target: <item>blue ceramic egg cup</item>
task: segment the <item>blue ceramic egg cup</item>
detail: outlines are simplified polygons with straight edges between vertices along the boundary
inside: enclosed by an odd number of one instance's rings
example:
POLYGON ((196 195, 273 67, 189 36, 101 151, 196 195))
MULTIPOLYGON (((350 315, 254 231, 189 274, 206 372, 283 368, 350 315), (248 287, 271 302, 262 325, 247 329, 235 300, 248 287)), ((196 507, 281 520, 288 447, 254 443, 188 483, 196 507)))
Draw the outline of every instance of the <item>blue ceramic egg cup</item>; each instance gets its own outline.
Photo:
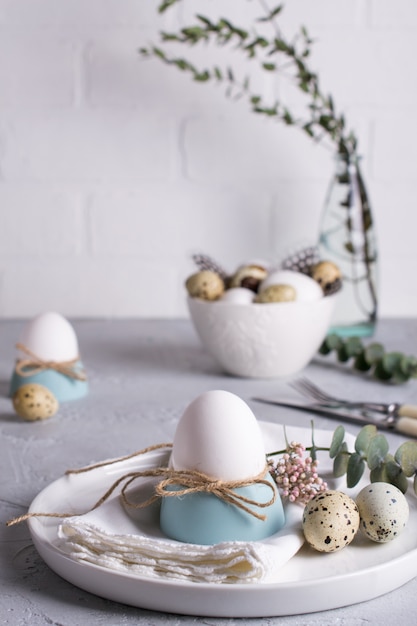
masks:
MULTIPOLYGON (((24 385, 34 383, 44 386, 54 395, 59 402, 63 402, 75 400, 85 397, 88 393, 88 382, 85 380, 79 380, 65 375, 52 369, 47 369, 32 375, 22 376, 14 370, 10 385, 10 397, 12 397, 17 390, 24 385)), ((79 360, 74 366, 74 371, 82 371, 82 364, 79 360)))
MULTIPOLYGON (((285 526, 285 516, 281 500, 278 494, 274 503, 265 508, 248 505, 252 509, 258 513, 266 515, 266 520, 261 520, 232 504, 228 503, 209 493, 201 492, 176 497, 168 496, 162 498, 160 517, 160 528, 165 535, 173 539, 187 543, 206 545, 211 545, 227 541, 255 541, 264 539, 276 533, 285 526)), ((271 489, 263 484, 256 483, 250 486, 235 488, 235 492, 260 503, 268 502, 271 497, 271 489)), ((268 474, 264 478, 274 485, 272 477, 268 474)), ((181 486, 169 488, 175 491, 181 489, 181 486)))

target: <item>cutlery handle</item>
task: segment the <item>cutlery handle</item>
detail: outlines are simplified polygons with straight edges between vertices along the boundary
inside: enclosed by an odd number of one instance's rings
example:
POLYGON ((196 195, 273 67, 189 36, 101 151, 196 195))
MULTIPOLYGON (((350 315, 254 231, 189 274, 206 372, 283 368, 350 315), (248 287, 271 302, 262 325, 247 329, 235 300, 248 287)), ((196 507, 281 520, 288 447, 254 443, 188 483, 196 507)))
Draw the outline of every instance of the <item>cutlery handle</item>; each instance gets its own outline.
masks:
POLYGON ((394 428, 397 432, 417 438, 417 419, 412 417, 404 416, 405 417, 400 417, 396 420, 394 428))
POLYGON ((417 405, 407 404, 402 404, 398 409, 397 415, 400 417, 406 417, 414 419, 417 419, 417 405))

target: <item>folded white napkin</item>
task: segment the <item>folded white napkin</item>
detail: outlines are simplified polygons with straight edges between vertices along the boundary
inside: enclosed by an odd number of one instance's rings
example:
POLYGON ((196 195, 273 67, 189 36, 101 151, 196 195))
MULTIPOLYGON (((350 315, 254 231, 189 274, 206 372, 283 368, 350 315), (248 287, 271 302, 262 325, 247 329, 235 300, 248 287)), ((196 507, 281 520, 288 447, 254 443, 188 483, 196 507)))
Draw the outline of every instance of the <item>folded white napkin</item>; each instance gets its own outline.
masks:
POLYGON ((60 549, 78 562, 87 562, 110 569, 132 574, 192 581, 197 582, 222 583, 268 581, 300 548, 304 541, 301 526, 302 507, 290 504, 286 509, 286 525, 280 532, 263 541, 251 542, 226 542, 208 546, 183 543, 167 539, 160 533, 158 521, 159 512, 157 504, 135 512, 134 516, 125 510, 118 497, 113 497, 97 509, 84 515, 66 519, 59 526, 60 549))

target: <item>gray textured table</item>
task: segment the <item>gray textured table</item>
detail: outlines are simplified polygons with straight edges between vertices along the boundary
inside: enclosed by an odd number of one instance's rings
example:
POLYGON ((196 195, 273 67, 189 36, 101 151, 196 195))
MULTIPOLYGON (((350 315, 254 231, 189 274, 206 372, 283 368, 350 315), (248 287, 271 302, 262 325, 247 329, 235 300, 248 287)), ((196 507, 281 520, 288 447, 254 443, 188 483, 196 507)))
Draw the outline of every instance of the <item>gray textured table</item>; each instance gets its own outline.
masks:
MULTIPOLYGON (((300 412, 253 403, 250 398, 256 395, 277 393, 286 386, 285 381, 238 379, 223 375, 211 358, 205 353, 188 321, 137 320, 121 321, 74 321, 82 356, 90 379, 90 394, 86 399, 62 405, 58 414, 46 422, 26 423, 15 415, 7 395, 9 381, 15 358, 15 345, 23 325, 21 321, 0 321, 0 430, 1 487, 0 622, 4 624, 39 626, 53 624, 61 626, 119 624, 258 624, 323 625, 336 623, 350 626, 368 623, 391 626, 394 620, 407 626, 417 622, 417 578, 396 590, 372 601, 321 613, 280 618, 265 618, 256 620, 224 619, 171 615, 133 608, 94 596, 61 579, 44 564, 32 544, 26 524, 5 528, 5 521, 25 512, 34 497, 45 487, 68 469, 104 459, 120 456, 154 443, 172 440, 177 421, 188 403, 206 389, 224 389, 237 394, 247 401, 261 420, 306 426, 310 417, 300 412)), ((341 394, 417 403, 417 381, 394 387, 367 380, 334 361, 333 357, 318 357, 304 371, 317 382, 325 384, 341 394)), ((388 350, 400 350, 410 354, 417 354, 417 319, 380 321, 375 339, 381 340, 388 350)), ((335 424, 323 418, 314 418, 317 428, 333 429, 335 424)), ((390 433, 389 438, 394 449, 405 439, 390 433)), ((357 432, 357 427, 349 426, 350 432, 357 432)))

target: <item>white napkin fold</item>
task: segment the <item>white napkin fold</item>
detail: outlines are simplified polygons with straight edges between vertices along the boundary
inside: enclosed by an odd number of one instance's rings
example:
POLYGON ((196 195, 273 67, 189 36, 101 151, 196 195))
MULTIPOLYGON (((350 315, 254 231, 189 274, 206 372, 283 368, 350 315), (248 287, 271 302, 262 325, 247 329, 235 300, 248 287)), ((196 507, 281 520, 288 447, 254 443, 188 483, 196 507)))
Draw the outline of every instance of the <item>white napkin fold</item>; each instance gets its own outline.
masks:
POLYGON ((304 541, 301 525, 302 507, 295 505, 286 506, 286 525, 280 532, 262 541, 252 542, 225 542, 209 546, 184 543, 167 539, 160 533, 158 520, 159 514, 157 506, 152 506, 135 514, 136 519, 126 512, 118 497, 114 497, 99 508, 84 515, 66 519, 60 524, 58 532, 60 549, 72 558, 80 562, 87 562, 110 569, 137 575, 158 578, 167 578, 209 583, 268 582, 273 576, 300 548, 304 541))

